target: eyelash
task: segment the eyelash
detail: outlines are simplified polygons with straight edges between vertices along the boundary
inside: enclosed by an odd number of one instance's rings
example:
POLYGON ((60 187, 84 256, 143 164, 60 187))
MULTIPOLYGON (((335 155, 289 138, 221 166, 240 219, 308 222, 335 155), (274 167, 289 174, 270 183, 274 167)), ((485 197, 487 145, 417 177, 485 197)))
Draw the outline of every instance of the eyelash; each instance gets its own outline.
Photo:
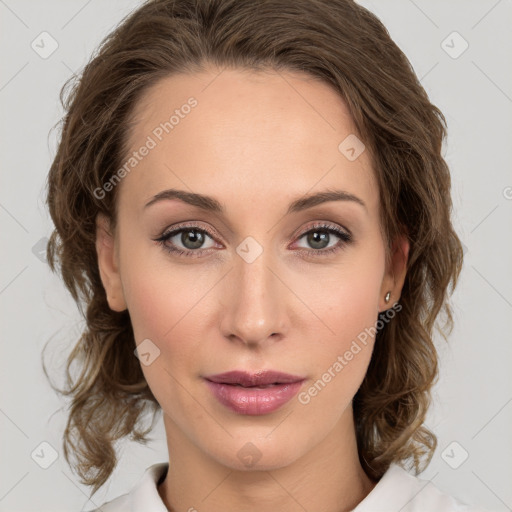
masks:
MULTIPOLYGON (((342 249, 353 241, 352 235, 332 225, 321 223, 313 225, 298 236, 297 240, 299 240, 311 232, 320 231, 324 231, 337 236, 342 240, 335 246, 327 249, 316 250, 312 249, 296 249, 300 253, 314 254, 321 257, 330 255, 342 249)), ((173 237, 183 232, 189 231, 193 231, 206 234, 213 239, 216 238, 210 230, 194 225, 187 225, 183 226, 179 226, 170 231, 165 232, 159 237, 153 240, 159 244, 167 252, 185 257, 200 257, 201 249, 195 250, 184 250, 167 245, 167 242, 173 237)))

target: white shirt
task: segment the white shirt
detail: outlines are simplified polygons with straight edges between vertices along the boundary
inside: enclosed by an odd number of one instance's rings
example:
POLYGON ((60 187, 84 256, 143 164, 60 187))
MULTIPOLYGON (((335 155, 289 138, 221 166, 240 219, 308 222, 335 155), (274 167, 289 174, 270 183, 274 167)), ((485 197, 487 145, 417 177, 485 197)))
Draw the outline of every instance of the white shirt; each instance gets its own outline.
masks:
MULTIPOLYGON (((396 464, 392 464, 373 489, 351 512, 485 512, 484 509, 467 505, 451 496, 442 492, 430 482, 419 478, 412 475, 396 464)), ((158 463, 147 468, 140 480, 128 493, 120 496, 106 503, 102 507, 89 512, 169 512, 161 499, 157 489, 158 482, 167 473, 168 463, 158 463)))

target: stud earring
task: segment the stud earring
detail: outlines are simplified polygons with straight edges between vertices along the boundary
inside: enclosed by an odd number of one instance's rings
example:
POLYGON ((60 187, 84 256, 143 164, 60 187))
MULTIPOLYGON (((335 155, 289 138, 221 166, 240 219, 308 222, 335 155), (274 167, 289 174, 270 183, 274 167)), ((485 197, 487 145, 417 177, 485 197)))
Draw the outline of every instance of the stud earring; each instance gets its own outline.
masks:
POLYGON ((390 299, 391 293, 388 291, 385 297, 385 302, 388 303, 390 299))

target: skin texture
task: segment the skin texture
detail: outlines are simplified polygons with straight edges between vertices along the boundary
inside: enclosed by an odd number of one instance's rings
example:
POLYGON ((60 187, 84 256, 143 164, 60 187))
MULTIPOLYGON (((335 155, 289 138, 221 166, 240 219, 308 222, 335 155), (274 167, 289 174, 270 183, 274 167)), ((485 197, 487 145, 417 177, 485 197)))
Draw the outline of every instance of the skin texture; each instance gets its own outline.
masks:
POLYGON ((161 352, 152 364, 141 367, 151 389, 162 408, 171 464, 167 477, 158 490, 169 510, 211 512, 230 510, 287 512, 303 510, 337 512, 354 508, 376 484, 365 475, 358 458, 351 402, 365 375, 373 346, 373 339, 305 406, 296 397, 273 413, 254 416, 236 414, 216 401, 202 377, 235 369, 251 371, 273 369, 306 377, 302 390, 306 390, 323 375, 365 329, 376 325, 377 315, 398 300, 404 282, 409 245, 404 237, 394 240, 391 266, 385 267, 385 246, 379 226, 379 197, 368 151, 351 162, 338 150, 339 143, 356 131, 342 98, 326 84, 301 73, 209 69, 205 72, 167 77, 149 89, 137 105, 134 128, 130 138, 132 151, 140 148, 154 129, 192 96, 199 102, 117 186, 118 225, 113 235, 105 218, 98 216, 97 247, 100 270, 110 307, 115 311, 129 310, 137 344, 149 338, 161 352), (154 240, 179 223, 191 223, 213 232, 197 250, 193 240, 176 235, 171 239, 179 249, 196 250, 197 257, 170 254, 154 240), (204 211, 178 200, 163 200, 143 208, 157 193, 172 188, 213 196, 226 207, 223 215, 204 211), (340 188, 361 198, 366 208, 353 201, 332 201, 286 216, 288 205, 300 196, 340 188), (328 248, 341 245, 337 252, 321 257, 322 248, 305 235, 318 220, 352 233, 354 241, 346 244, 334 234, 328 234, 328 248), (264 250, 251 264, 241 258, 235 249, 250 235, 264 250), (261 458, 250 468, 238 454, 251 442, 261 458), (391 291, 391 302, 384 302, 386 292, 391 291))

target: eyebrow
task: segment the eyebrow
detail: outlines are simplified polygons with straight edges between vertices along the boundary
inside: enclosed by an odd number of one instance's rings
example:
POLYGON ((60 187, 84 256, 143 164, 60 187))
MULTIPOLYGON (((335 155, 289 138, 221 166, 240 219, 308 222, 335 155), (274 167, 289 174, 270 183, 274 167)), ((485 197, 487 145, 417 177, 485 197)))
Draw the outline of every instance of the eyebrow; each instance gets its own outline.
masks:
MULTIPOLYGON (((144 207, 144 209, 160 201, 176 199, 206 211, 221 214, 225 213, 225 209, 221 203, 216 199, 210 196, 176 189, 167 189, 155 195, 144 207)), ((326 202, 335 201, 349 201, 354 202, 360 205, 368 212, 366 204, 358 197, 344 190, 329 190, 305 196, 293 201, 289 206, 286 215, 299 212, 326 202)))

